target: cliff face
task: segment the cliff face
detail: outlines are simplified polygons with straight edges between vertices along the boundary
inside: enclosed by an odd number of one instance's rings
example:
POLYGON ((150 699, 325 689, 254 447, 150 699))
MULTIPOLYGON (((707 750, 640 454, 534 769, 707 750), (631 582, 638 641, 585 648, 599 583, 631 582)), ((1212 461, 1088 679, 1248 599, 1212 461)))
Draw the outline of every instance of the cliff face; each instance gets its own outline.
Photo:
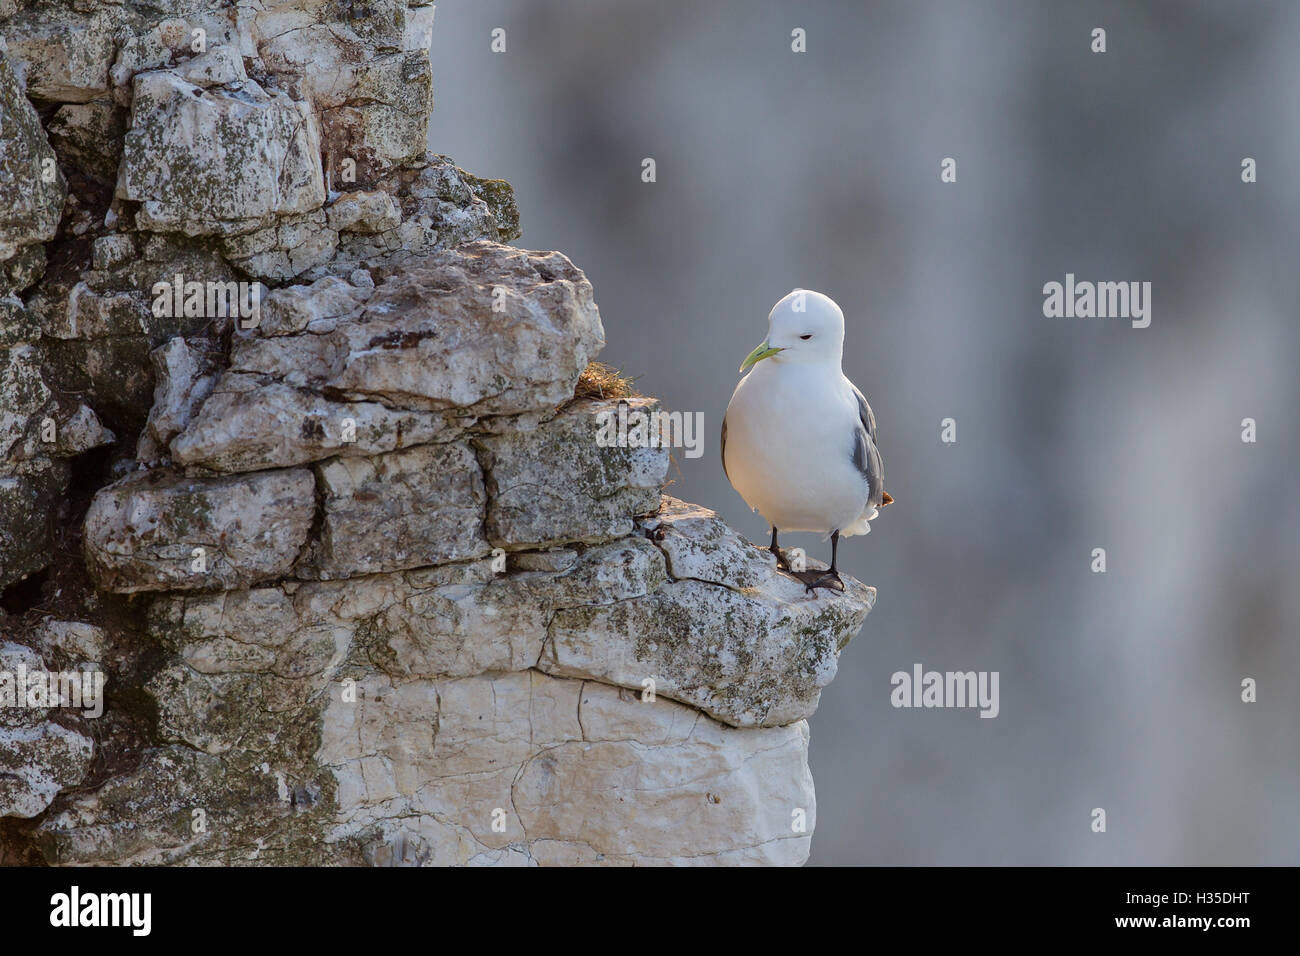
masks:
MULTIPOLYGON (((670 458, 665 447, 610 447, 596 436, 616 401, 574 397, 576 384, 605 339, 590 282, 563 254, 514 249, 519 220, 508 184, 475 178, 424 147, 433 89, 427 51, 433 6, 394 0, 355 5, 316 0, 230 4, 0 1, 0 589, 0 861, 12 863, 802 863, 816 821, 806 720, 874 601, 874 590, 850 580, 846 594, 811 594, 706 510, 660 495, 670 458), (102 715, 4 689, 48 671, 102 674, 102 715)), ((629 407, 654 412, 657 401, 632 397, 629 407)))

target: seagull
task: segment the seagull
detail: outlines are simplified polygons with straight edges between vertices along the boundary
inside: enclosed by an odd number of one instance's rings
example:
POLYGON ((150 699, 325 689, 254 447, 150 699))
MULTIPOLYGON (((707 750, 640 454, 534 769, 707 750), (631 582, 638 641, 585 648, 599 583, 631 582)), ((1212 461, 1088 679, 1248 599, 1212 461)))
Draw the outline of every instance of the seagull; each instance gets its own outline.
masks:
POLYGON ((723 419, 721 437, 724 474, 751 509, 759 512, 771 525, 771 550, 780 568, 799 577, 808 589, 845 589, 836 567, 839 536, 867 534, 879 508, 894 500, 885 490, 875 417, 863 393, 841 373, 845 315, 828 295, 796 288, 771 309, 767 338, 746 357, 739 370, 744 376, 737 385, 723 419), (778 546, 778 530, 829 533, 833 546, 829 571, 794 572, 778 546))

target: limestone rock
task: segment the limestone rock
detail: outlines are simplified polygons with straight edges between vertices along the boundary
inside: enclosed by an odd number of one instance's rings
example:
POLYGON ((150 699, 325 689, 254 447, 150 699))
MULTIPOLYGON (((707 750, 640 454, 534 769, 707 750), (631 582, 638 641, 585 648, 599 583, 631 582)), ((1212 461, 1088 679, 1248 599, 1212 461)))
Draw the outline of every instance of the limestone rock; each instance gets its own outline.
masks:
POLYGON ((27 98, 4 53, 0 49, 0 262, 15 257, 24 246, 47 241, 53 238, 61 216, 67 194, 66 184, 36 112, 27 98))
POLYGON ((47 258, 44 246, 39 244, 22 247, 13 257, 6 260, 0 260, 0 297, 11 297, 13 293, 23 291, 40 279, 47 266, 47 258))
POLYGON ((127 26, 116 33, 121 41, 109 73, 113 98, 123 106, 130 106, 133 80, 140 73, 158 70, 177 64, 180 73, 198 85, 208 85, 242 76, 242 56, 255 56, 256 51, 243 48, 239 19, 217 5, 208 10, 185 3, 171 3, 130 8, 127 26), (206 52, 195 53, 194 42, 201 35, 206 52))
POLYGON ((0 299, 0 589, 46 567, 51 554, 51 516, 70 476, 63 460, 113 440, 113 434, 103 427, 91 409, 71 399, 56 397, 46 383, 42 370, 44 352, 35 341, 39 330, 17 298, 0 299))
POLYGON ((96 271, 107 271, 128 263, 138 253, 130 235, 112 234, 97 238, 92 245, 92 265, 96 271))
POLYGON ((0 728, 34 728, 45 722, 50 712, 50 706, 29 706, 25 692, 20 695, 18 675, 44 672, 45 664, 41 656, 31 646, 7 639, 10 635, 0 631, 0 728))
POLYGON ((813 819, 816 804, 806 761, 807 728, 804 723, 755 732, 734 731, 671 701, 642 702, 638 696, 595 683, 553 679, 532 670, 500 676, 479 676, 434 683, 418 681, 395 684, 376 676, 360 685, 356 704, 344 703, 333 695, 325 712, 320 760, 336 774, 339 820, 330 838, 362 836, 369 861, 408 864, 740 863, 799 864, 807 858, 809 837, 791 832, 791 811, 802 808, 813 819))
POLYGON ((508 414, 557 405, 570 397, 578 376, 604 338, 587 278, 559 253, 529 253, 491 243, 477 241, 457 250, 412 260, 384 275, 355 322, 341 323, 333 332, 317 336, 286 336, 242 342, 232 356, 232 369, 271 375, 288 368, 308 387, 330 390, 350 400, 380 400, 394 408, 461 409, 470 414, 508 414))
POLYGON ((471 181, 447 156, 431 155, 419 167, 398 170, 382 183, 385 187, 397 191, 405 219, 428 223, 430 229, 437 229, 436 243, 441 247, 455 246, 483 238, 507 241, 511 238, 511 222, 499 222, 494 214, 494 208, 508 214, 514 191, 507 196, 503 187, 497 186, 492 191, 495 207, 475 194, 471 181))
MULTIPOLYGON (((668 450, 663 447, 603 447, 598 440, 607 420, 618 414, 617 402, 576 401, 553 420, 529 432, 514 432, 483 439, 491 500, 486 531, 492 544, 508 548, 539 547, 568 542, 593 542, 622 536, 632 532, 634 516, 655 511, 659 504, 659 490, 668 469, 668 450)), ((658 403, 650 399, 632 399, 628 407, 646 415, 658 411, 658 403)))
MULTIPOLYGON (((723 584, 670 580, 666 565, 723 578, 739 563, 756 601, 799 603, 803 586, 768 568, 771 556, 740 541, 710 513, 668 499, 651 532, 592 547, 533 553, 535 570, 494 571, 492 559, 353 578, 156 599, 149 613, 149 632, 176 656, 149 681, 164 747, 149 754, 138 770, 64 802, 39 828, 46 858, 63 862, 355 862, 404 865, 802 863, 816 816, 803 720, 765 728, 734 729, 668 697, 691 690, 687 681, 660 681, 653 696, 591 680, 549 676, 538 670, 566 615, 598 608, 613 614, 655 613, 664 597, 682 587, 702 588, 713 605, 731 591, 723 584), (211 819, 237 821, 195 836, 184 824, 198 794, 211 819), (807 820, 801 833, 790 826, 797 815, 807 820)), ((822 594, 805 602, 859 621, 869 591, 853 582, 846 596, 822 594)), ((755 653, 751 668, 776 667, 772 694, 799 692, 781 658, 761 662, 755 653)), ((749 621, 720 615, 711 621, 742 649, 749 621)), ((726 665, 704 678, 722 681, 738 672, 726 665)))
POLYGON ((271 295, 270 334, 244 337, 233 346, 230 366, 192 423, 172 444, 177 462, 217 471, 284 466, 318 460, 342 450, 342 421, 351 417, 361 438, 353 453, 363 454, 433 439, 442 428, 480 416, 549 412, 572 395, 577 378, 603 342, 603 331, 587 278, 562 255, 525 252, 481 241, 457 250, 416 258, 385 277, 345 315, 347 298, 335 280, 321 280, 308 292, 271 295), (444 412, 443 418, 417 413, 444 412))
POLYGON ((316 466, 323 495, 323 519, 317 551, 309 565, 324 577, 339 577, 431 565, 480 557, 490 550, 481 533, 486 499, 482 476, 473 452, 463 443, 428 445, 368 458, 335 458, 316 466))
POLYGON ((189 424, 197 407, 211 394, 217 378, 217 364, 212 355, 192 346, 182 337, 174 337, 150 354, 155 374, 154 401, 137 447, 136 456, 141 462, 154 463, 162 457, 171 440, 189 424))
POLYGON ((49 517, 66 482, 66 475, 51 469, 31 475, 0 475, 0 588, 6 587, 45 567, 50 559, 49 517))
MULTIPOLYGON (((335 331, 339 323, 360 312, 374 289, 374 282, 364 273, 363 284, 355 284, 339 277, 327 277, 310 284, 286 286, 271 291, 261 305, 261 321, 257 331, 260 336, 270 336, 308 332, 317 334, 335 331)), ((331 219, 335 207, 331 207, 331 219)))
POLYGON ((198 235, 250 232, 268 225, 277 216, 308 212, 323 205, 325 197, 318 128, 311 110, 282 93, 269 94, 251 80, 234 90, 196 86, 171 70, 137 74, 130 121, 126 135, 118 198, 142 204, 138 222, 141 228, 198 235))
POLYGON ((61 106, 50 120, 47 127, 50 143, 63 162, 107 184, 115 182, 126 124, 126 111, 106 95, 84 103, 71 103, 61 106))
POLYGON ((666 556, 669 573, 677 580, 690 579, 724 586, 738 591, 766 587, 778 588, 783 600, 796 600, 800 597, 797 582, 775 571, 775 561, 766 552, 758 551, 728 526, 712 510, 663 495, 659 511, 639 523, 666 556))
POLYGON ((228 372, 219 377, 209 398, 204 402, 187 427, 170 444, 175 462, 213 472, 230 473, 295 465, 337 455, 369 455, 456 437, 448 422, 435 412, 398 411, 378 402, 330 400, 309 389, 266 380, 263 376, 228 372))
POLYGON ((60 790, 75 786, 85 775, 93 755, 93 743, 89 737, 52 722, 46 722, 31 728, 0 728, 0 817, 9 816, 28 818, 36 816, 46 809, 60 790))
POLYGON ((90 737, 48 719, 52 711, 49 706, 30 706, 29 688, 38 682, 44 687, 45 661, 31 649, 21 644, 0 640, 0 816, 34 817, 46 809, 60 790, 80 783, 88 768, 94 750, 90 737))
POLYGON ((503 180, 486 179, 458 170, 474 195, 482 199, 486 203, 494 218, 501 242, 509 242, 521 236, 520 219, 519 212, 513 189, 509 183, 503 180))
POLYGON ((328 226, 325 213, 319 209, 304 215, 282 218, 270 225, 247 234, 228 237, 223 240, 222 249, 227 258, 243 271, 259 278, 274 281, 291 279, 331 262, 337 250, 339 241, 338 233, 328 226))
POLYGON ((432 73, 428 54, 434 10, 432 5, 410 6, 400 0, 386 0, 354 9, 340 22, 329 22, 325 11, 310 12, 284 3, 253 14, 251 29, 259 56, 270 71, 280 75, 287 85, 297 86, 321 118, 324 148, 335 178, 344 160, 352 161, 357 183, 372 184, 388 170, 411 162, 423 154, 428 117, 432 107, 432 73))
POLYGON ((83 12, 71 4, 51 3, 24 3, 23 7, 5 26, 8 54, 25 81, 27 95, 35 99, 63 103, 85 103, 107 92, 110 66, 114 55, 114 25, 122 14, 110 7, 83 12))
POLYGON ((106 654, 108 638, 103 628, 88 623, 47 619, 38 624, 33 633, 35 641, 46 650, 56 652, 75 664, 102 662, 106 654))
POLYGON ((21 341, 8 347, 0 356, 0 411, 0 462, 7 464, 17 456, 17 450, 27 434, 37 413, 48 405, 51 394, 40 372, 41 353, 38 346, 21 341))
POLYGON ((49 320, 44 323, 44 334, 56 339, 87 340, 147 334, 149 327, 150 311, 145 297, 133 291, 114 291, 98 292, 83 281, 74 285, 69 294, 66 309, 48 312, 49 320))
POLYGON ((776 570, 774 558, 764 549, 748 545, 706 510, 668 499, 651 536, 670 543, 664 548, 674 581, 643 599, 606 606, 578 606, 557 610, 539 666, 546 672, 564 676, 587 677, 635 689, 652 679, 659 694, 694 705, 722 722, 741 727, 785 725, 813 714, 822 690, 835 676, 838 653, 858 631, 874 603, 876 591, 848 578, 845 594, 807 593, 803 583, 776 570), (703 578, 677 577, 688 572, 698 572, 703 578))
POLYGON ((99 422, 98 418, 90 408, 84 405, 77 405, 74 411, 60 422, 56 420, 56 439, 51 450, 52 454, 67 458, 73 457, 93 448, 113 442, 115 436, 99 422))
POLYGON ((376 190, 345 193, 332 203, 328 210, 328 221, 330 228, 340 231, 367 233, 383 232, 397 227, 401 220, 401 211, 388 193, 376 190))
POLYGON ((321 795, 316 785, 301 784, 289 790, 282 773, 272 766, 237 769, 227 766, 217 757, 180 746, 153 748, 144 754, 139 768, 111 778, 95 791, 78 794, 68 805, 51 812, 40 825, 36 837, 46 859, 57 865, 160 865, 178 862, 216 862, 204 853, 207 845, 234 838, 233 828, 246 842, 218 859, 226 863, 298 864, 310 858, 311 834, 298 831, 321 795), (195 809, 202 812, 206 827, 195 833, 195 809))
POLYGON ((111 591, 130 592, 176 589, 182 590, 243 587, 287 574, 305 545, 315 510, 314 481, 309 469, 268 471, 247 476, 202 480, 151 472, 136 473, 97 492, 86 518, 84 546, 88 567, 98 586, 111 591), (204 548, 205 569, 192 571, 195 548, 204 548))
MULTIPOLYGON (((542 651, 549 622, 558 607, 603 604, 639 598, 655 590, 666 580, 661 553, 647 540, 633 538, 587 549, 560 572, 493 572, 490 559, 332 581, 282 585, 237 592, 160 598, 150 608, 150 632, 198 674, 266 672, 286 676, 323 673, 323 667, 302 668, 302 648, 324 638, 328 649, 321 661, 354 648, 373 667, 396 678, 469 676, 489 671, 521 670, 535 666, 542 651)), ((309 682, 300 691, 302 704, 320 692, 321 688, 309 682)), ((166 694, 160 694, 160 705, 167 707, 166 694)))
POLYGON ((194 348, 207 352, 231 320, 197 315, 155 315, 149 290, 157 282, 201 275, 223 282, 232 277, 227 268, 218 272, 205 257, 197 256, 187 262, 177 260, 161 269, 148 259, 148 249, 138 258, 132 245, 110 243, 94 245, 103 260, 124 256, 127 269, 139 272, 139 287, 122 289, 121 276, 108 277, 93 271, 69 286, 45 282, 30 301, 31 310, 38 316, 44 332, 45 357, 53 380, 64 391, 83 395, 108 426, 120 434, 136 434, 145 423, 154 397, 155 365, 149 353, 176 337, 206 339, 206 344, 194 343, 194 348))
POLYGON ((248 78, 242 59, 236 49, 226 45, 217 45, 209 48, 206 53, 195 57, 177 66, 177 73, 185 82, 198 86, 206 87, 231 85, 238 86, 246 82, 248 78))

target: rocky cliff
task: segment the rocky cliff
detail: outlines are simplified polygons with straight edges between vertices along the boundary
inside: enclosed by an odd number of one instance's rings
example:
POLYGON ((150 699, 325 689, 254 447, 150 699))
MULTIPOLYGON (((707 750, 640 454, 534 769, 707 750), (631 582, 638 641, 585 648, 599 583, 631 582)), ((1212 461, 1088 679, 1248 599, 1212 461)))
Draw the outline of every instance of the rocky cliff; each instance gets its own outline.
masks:
POLYGON ((652 398, 600 398, 578 384, 605 339, 590 282, 562 253, 518 250, 518 217, 509 185, 472 176, 425 148, 434 79, 427 51, 435 8, 418 0, 273 0, 217 4, 177 0, 0 0, 0 847, 0 863, 493 864, 803 862, 816 819, 806 720, 875 599, 873 588, 811 594, 706 510, 662 495, 670 451, 653 443, 621 448, 596 439, 604 411, 659 408, 652 398), (37 676, 78 674, 103 690, 74 703, 37 676))

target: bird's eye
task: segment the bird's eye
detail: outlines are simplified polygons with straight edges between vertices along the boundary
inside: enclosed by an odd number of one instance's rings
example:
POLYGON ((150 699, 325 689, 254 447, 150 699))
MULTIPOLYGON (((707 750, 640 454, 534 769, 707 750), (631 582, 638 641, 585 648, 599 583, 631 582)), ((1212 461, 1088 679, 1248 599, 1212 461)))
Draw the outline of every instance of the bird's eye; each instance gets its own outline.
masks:
POLYGON ((807 340, 811 338, 811 334, 804 334, 800 336, 801 340, 807 340))

